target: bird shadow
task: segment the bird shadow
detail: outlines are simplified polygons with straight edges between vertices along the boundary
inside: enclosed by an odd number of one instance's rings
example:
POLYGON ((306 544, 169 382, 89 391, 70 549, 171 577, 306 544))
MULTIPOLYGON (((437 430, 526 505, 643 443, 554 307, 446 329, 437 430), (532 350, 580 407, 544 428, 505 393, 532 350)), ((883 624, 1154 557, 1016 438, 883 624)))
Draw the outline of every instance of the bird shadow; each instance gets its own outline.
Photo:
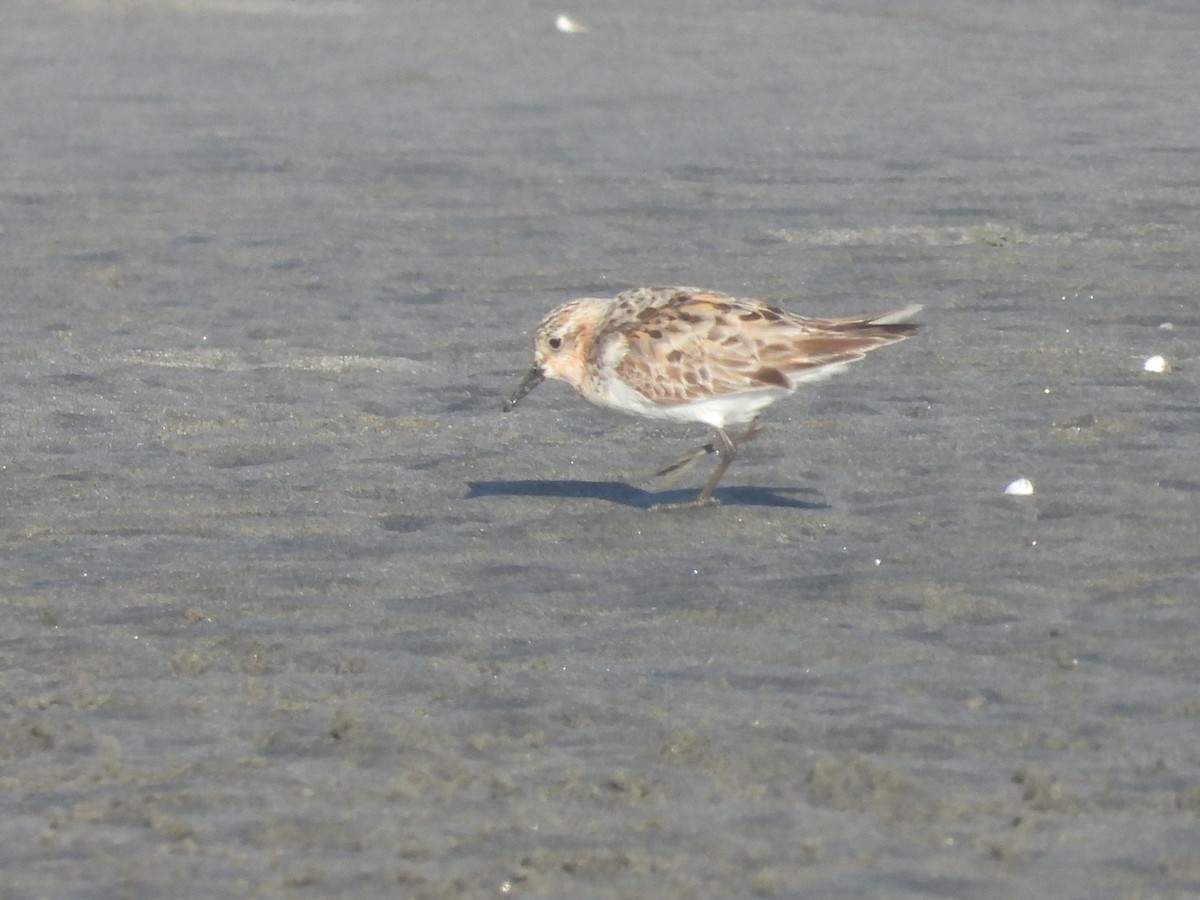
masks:
MULTIPOLYGON (((686 502, 696 497, 696 489, 682 490, 647 491, 622 482, 573 480, 496 480, 496 481, 468 481, 467 499, 492 496, 550 497, 596 499, 639 509, 648 509, 656 505, 686 502)), ((713 496, 724 506, 746 506, 788 508, 812 510, 829 508, 827 504, 803 501, 786 495, 799 493, 817 495, 811 488, 768 488, 749 486, 735 486, 718 489, 713 496)))

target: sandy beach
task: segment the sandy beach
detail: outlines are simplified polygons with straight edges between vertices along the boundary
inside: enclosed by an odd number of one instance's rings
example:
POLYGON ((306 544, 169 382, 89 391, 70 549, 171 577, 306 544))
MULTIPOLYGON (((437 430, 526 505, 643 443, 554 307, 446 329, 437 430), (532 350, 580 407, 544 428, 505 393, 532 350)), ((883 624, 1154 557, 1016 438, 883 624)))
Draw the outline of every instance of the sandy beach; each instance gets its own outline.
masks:
POLYGON ((0 788, 0 898, 367 897, 1185 898, 1200 895, 1200 101, 1196 78, 1200 7, 1180 2, 843 3, 445 4, 375 0, 19 0, 0 8, 0 500, 0 788), (561 384, 543 385, 508 416, 499 408, 530 365, 532 328, 558 302, 652 284, 694 285, 765 300, 810 316, 843 316, 924 304, 921 334, 775 406, 716 491, 719 508, 663 515, 649 506, 694 496, 711 462, 664 483, 649 474, 711 434, 594 409, 561 384))

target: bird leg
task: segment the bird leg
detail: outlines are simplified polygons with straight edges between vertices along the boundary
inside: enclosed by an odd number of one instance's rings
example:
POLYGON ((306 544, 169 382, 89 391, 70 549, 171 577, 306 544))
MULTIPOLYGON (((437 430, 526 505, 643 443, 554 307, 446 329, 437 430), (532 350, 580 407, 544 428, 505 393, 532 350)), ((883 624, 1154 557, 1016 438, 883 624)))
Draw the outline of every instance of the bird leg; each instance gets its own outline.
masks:
MULTIPOLYGON (((677 471, 689 465, 702 456, 718 452, 719 448, 716 441, 713 441, 687 452, 666 466, 653 473, 655 477, 661 477, 677 471)), ((745 432, 732 441, 738 446, 756 437, 765 430, 766 426, 759 418, 755 418, 750 424, 745 432)))
POLYGON ((685 464, 703 453, 720 452, 720 461, 695 500, 673 504, 658 504, 650 508, 656 511, 681 510, 717 505, 718 501, 713 496, 716 486, 736 456, 738 443, 752 438, 766 428, 756 419, 736 443, 723 428, 716 428, 717 437, 721 445, 719 450, 714 449, 712 444, 706 445, 689 455, 689 458, 668 468, 666 472, 685 464))

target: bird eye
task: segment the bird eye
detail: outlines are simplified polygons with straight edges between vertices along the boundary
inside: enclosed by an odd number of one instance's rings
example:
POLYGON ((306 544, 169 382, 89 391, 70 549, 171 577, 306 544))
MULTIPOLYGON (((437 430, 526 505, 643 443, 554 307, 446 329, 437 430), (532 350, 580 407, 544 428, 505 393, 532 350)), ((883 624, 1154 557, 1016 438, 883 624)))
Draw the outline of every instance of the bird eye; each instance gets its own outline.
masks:
POLYGON ((553 337, 548 340, 548 344, 550 348, 556 350, 560 348, 562 344, 562 339, 558 337, 553 337))

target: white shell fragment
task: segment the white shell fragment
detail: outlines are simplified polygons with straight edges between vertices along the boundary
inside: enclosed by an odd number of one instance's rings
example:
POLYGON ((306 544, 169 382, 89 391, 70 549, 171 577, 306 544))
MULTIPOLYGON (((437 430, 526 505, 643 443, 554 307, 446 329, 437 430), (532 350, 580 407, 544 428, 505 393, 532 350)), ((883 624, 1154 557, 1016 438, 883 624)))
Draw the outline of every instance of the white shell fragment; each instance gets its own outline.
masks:
POLYGON ((561 14, 556 17, 555 26, 559 32, 571 34, 578 33, 583 33, 587 31, 586 27, 573 20, 565 14, 561 14))
POLYGON ((1011 495, 1025 496, 1034 494, 1034 484, 1028 479, 1023 477, 1015 480, 1008 484, 1003 493, 1011 495))
POLYGON ((1170 371, 1170 366, 1166 359, 1161 355, 1155 355, 1144 360, 1142 367, 1144 371, 1156 373, 1164 373, 1170 371))

